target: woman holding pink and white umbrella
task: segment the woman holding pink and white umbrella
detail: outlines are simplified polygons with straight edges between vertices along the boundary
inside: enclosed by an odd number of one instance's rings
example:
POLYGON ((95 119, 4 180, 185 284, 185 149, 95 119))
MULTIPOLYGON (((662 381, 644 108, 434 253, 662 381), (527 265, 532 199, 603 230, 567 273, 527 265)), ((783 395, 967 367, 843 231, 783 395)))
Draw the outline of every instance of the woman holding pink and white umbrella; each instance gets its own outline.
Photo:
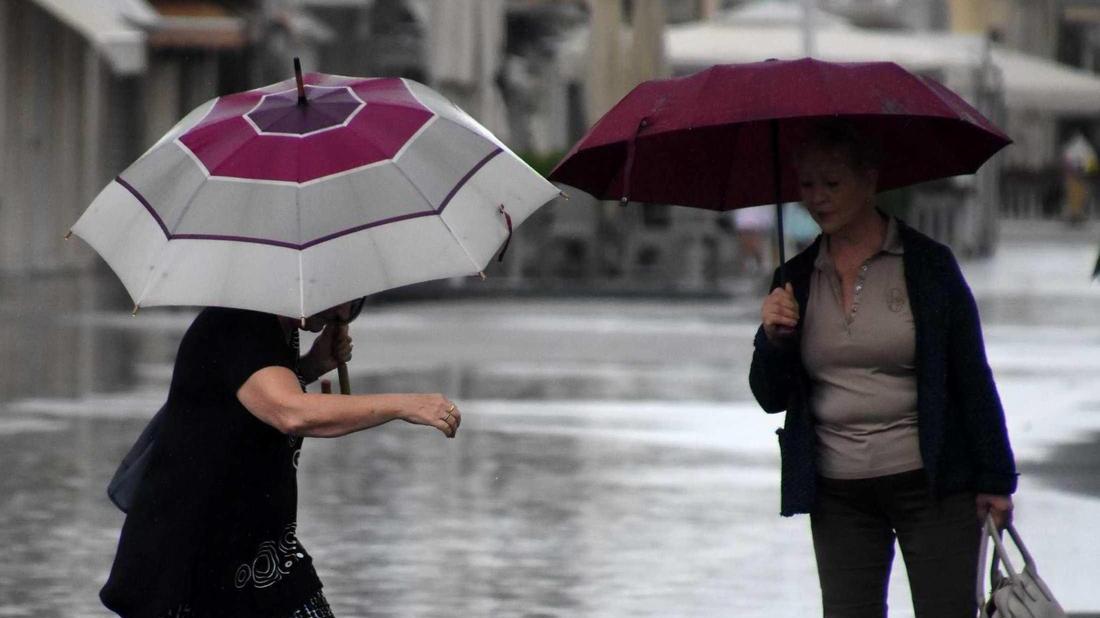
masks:
POLYGON ((123 617, 204 616, 333 616, 309 555, 297 536, 297 466, 305 437, 337 437, 397 420, 434 428, 453 439, 462 420, 456 405, 441 394, 384 394, 356 395, 306 394, 302 387, 351 358, 351 342, 346 333, 356 304, 346 303, 306 319, 304 329, 320 333, 310 351, 299 357, 297 344, 300 321, 252 311, 209 307, 199 314, 181 341, 172 381, 155 442, 128 511, 111 574, 100 595, 105 605, 123 617))
POLYGON ((297 79, 212 100, 195 110, 103 190, 72 229, 93 246, 121 278, 137 307, 176 304, 204 306, 181 342, 167 402, 132 499, 111 576, 100 594, 105 604, 125 618, 216 616, 271 618, 332 616, 307 552, 297 538, 297 466, 303 437, 336 437, 400 419, 455 436, 462 418, 456 403, 439 394, 379 394, 344 396, 303 393, 303 386, 351 358, 347 325, 366 294, 436 278, 478 275, 524 219, 559 192, 462 111, 426 86, 404 79, 370 79, 299 73, 297 79), (321 333, 308 353, 298 354, 299 329, 321 333))

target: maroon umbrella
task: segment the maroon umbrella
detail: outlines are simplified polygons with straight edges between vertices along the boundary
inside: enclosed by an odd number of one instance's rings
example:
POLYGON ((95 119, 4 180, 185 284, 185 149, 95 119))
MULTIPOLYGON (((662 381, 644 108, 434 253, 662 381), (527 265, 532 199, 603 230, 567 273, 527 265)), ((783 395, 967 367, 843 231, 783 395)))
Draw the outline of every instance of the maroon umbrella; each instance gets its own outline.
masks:
MULTIPOLYGON (((554 169, 549 179, 581 189, 601 199, 673 204, 720 210, 799 200, 800 196, 793 168, 786 159, 805 138, 807 131, 820 119, 842 117, 853 122, 861 132, 883 146, 878 190, 886 190, 934 179, 974 173, 984 161, 1012 141, 955 93, 933 80, 910 73, 892 62, 834 63, 808 59, 715 66, 689 76, 642 82, 597 122, 554 169)), ((782 237, 781 210, 778 231, 782 237)))

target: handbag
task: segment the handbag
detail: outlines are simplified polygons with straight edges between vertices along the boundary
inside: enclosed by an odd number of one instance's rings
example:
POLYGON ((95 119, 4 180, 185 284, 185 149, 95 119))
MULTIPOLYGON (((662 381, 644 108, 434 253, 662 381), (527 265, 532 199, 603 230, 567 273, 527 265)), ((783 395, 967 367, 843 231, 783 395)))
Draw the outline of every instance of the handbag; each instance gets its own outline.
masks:
POLYGON ((120 463, 108 486, 107 493, 109 498, 122 512, 127 513, 131 507, 148 465, 165 413, 166 406, 162 406, 149 422, 131 448, 120 463))
POLYGON ((1005 528, 1024 560, 1024 569, 1018 572, 1013 565, 991 515, 987 515, 980 544, 977 581, 977 598, 981 618, 1066 618, 1066 613, 1055 599, 1050 589, 1038 574, 1034 560, 1013 525, 1008 523, 1005 528), (990 590, 988 602, 984 590, 983 572, 990 539, 994 542, 994 549, 990 566, 990 590), (1000 570, 1000 563, 1004 564, 1007 575, 1000 570))

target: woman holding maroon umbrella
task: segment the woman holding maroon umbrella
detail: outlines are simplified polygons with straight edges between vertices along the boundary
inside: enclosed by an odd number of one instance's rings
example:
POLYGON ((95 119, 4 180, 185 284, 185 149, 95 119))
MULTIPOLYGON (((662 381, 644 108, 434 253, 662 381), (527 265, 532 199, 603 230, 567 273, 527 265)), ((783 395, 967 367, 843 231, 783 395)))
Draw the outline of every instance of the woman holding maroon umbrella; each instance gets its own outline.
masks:
POLYGON ((788 264, 783 256, 783 217, 776 216, 780 265, 763 309, 749 378, 754 393, 766 412, 786 412, 779 442, 782 454, 781 514, 810 513, 826 616, 883 616, 894 538, 901 541, 919 618, 973 617, 980 517, 990 511, 1001 523, 1010 515, 1017 477, 1000 404, 985 356, 975 302, 949 249, 875 210, 875 192, 974 172, 1012 141, 977 110, 941 84, 889 62, 836 63, 806 58, 714 66, 688 76, 643 82, 600 119, 552 172, 550 179, 585 190, 599 198, 727 210, 802 199, 824 234, 788 264), (786 165, 795 153, 796 170, 786 165))
POLYGON ((825 617, 881 617, 886 615, 886 593, 896 537, 906 563, 916 614, 919 618, 971 618, 977 610, 973 592, 982 519, 990 512, 999 525, 1010 518, 1016 473, 1000 402, 986 358, 975 301, 949 249, 875 209, 879 149, 844 120, 820 121, 794 159, 803 203, 823 231, 816 242, 785 265, 788 282, 780 287, 778 272, 773 291, 764 299, 750 374, 751 391, 767 412, 787 411, 786 427, 779 432, 783 464, 783 515, 809 512, 825 617))

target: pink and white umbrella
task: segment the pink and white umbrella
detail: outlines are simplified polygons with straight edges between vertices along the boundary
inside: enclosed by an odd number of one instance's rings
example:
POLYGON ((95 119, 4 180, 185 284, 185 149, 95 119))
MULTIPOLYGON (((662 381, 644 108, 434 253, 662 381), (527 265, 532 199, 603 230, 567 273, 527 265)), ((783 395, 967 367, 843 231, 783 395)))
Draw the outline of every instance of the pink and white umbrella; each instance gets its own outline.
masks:
POLYGON ((405 284, 480 273, 517 225, 560 192, 469 116, 425 85, 399 78, 357 78, 311 73, 301 78, 211 100, 190 113, 102 191, 71 229, 108 261, 138 306, 187 305, 239 307, 293 317, 306 316, 351 299, 405 284))

